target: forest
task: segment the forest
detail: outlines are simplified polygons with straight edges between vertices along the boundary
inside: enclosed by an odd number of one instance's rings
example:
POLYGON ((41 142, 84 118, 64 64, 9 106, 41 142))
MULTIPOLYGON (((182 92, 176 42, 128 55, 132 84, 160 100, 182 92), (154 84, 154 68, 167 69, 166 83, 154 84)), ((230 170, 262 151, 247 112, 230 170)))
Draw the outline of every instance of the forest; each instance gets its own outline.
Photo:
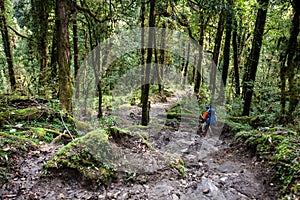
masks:
POLYGON ((1 199, 234 199, 289 199, 298 200, 300 196, 300 107, 299 102, 300 84, 300 1, 294 0, 121 0, 0 0, 0 195, 1 199), (201 118, 206 109, 211 119, 211 110, 216 112, 216 125, 201 118))

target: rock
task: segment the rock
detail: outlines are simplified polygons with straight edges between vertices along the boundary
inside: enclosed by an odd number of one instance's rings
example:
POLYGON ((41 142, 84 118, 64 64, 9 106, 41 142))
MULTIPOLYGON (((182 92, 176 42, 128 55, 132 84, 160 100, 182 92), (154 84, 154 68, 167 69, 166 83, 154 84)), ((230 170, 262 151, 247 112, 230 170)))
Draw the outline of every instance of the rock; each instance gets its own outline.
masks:
POLYGON ((202 192, 205 194, 208 194, 210 190, 206 188, 205 190, 204 188, 202 192))
POLYGON ((128 195, 129 196, 127 192, 126 192, 119 198, 123 200, 128 199, 128 195))
POLYGON ((224 177, 220 178, 221 181, 225 183, 227 181, 228 177, 224 177))
POLYGON ((15 126, 16 128, 20 128, 23 127, 23 124, 16 124, 15 126))
POLYGON ((179 200, 179 198, 176 194, 172 194, 172 199, 175 200, 179 200))
POLYGON ((98 199, 103 200, 106 198, 104 194, 102 194, 98 196, 98 199))

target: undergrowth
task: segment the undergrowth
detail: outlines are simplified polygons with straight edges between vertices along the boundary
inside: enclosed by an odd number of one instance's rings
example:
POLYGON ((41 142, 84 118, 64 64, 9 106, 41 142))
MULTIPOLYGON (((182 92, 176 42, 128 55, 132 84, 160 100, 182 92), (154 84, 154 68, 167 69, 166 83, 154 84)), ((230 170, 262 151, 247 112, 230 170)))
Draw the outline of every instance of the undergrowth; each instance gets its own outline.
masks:
POLYGON ((288 199, 295 198, 300 196, 300 152, 299 145, 300 137, 298 132, 292 129, 277 126, 272 128, 267 127, 249 131, 242 131, 236 134, 236 137, 243 140, 250 148, 255 150, 257 155, 261 156, 264 159, 268 160, 269 164, 276 169, 276 177, 278 182, 282 183, 281 188, 281 195, 283 199, 288 199))

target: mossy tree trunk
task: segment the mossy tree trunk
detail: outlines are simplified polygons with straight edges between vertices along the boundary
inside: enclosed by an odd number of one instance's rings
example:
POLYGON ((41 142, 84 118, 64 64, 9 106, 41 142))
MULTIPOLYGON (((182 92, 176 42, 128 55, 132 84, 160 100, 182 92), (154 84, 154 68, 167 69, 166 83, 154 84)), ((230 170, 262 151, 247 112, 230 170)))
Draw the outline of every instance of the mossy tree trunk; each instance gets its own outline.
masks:
POLYGON ((249 116, 253 92, 255 81, 256 73, 259 60, 260 51, 262 44, 264 29, 265 25, 268 6, 269 0, 258 0, 258 4, 259 8, 257 14, 254 32, 254 37, 252 42, 252 46, 249 57, 247 59, 245 66, 245 72, 243 80, 243 95, 244 97, 243 116, 249 116))
POLYGON ((290 37, 288 42, 287 53, 287 74, 289 90, 289 113, 291 113, 289 121, 291 121, 293 117, 292 113, 296 110, 296 107, 299 101, 299 96, 298 91, 297 80, 295 80, 295 76, 297 68, 297 62, 295 58, 296 57, 297 49, 297 38, 299 34, 300 18, 300 4, 299 0, 292 0, 292 4, 294 11, 294 15, 292 21, 292 27, 290 33, 290 37))
POLYGON ((39 91, 38 91, 40 95, 45 95, 45 90, 47 74, 47 70, 48 50, 48 40, 49 18, 49 13, 51 9, 51 2, 47 0, 31 0, 32 9, 31 12, 33 21, 33 25, 34 37, 36 38, 37 42, 37 49, 40 68, 39 79, 39 91))
MULTIPOLYGON (((149 115, 150 107, 148 102, 150 85, 150 74, 152 58, 153 48, 148 48, 146 61, 146 65, 144 82, 144 86, 142 92, 142 119, 141 124, 145 126, 147 126, 149 122, 149 115)), ((149 25, 150 29, 149 30, 148 43, 148 47, 153 47, 153 42, 154 38, 153 37, 155 33, 154 32, 155 20, 155 16, 154 12, 155 8, 155 0, 150 0, 150 8, 149 25)))
MULTIPOLYGON (((51 57, 50 64, 51 76, 49 80, 48 78, 48 84, 50 84, 52 91, 52 96, 53 98, 57 98, 57 90, 58 86, 57 82, 58 74, 58 54, 57 50, 58 42, 57 44, 58 38, 58 25, 59 23, 58 19, 56 19, 53 31, 52 40, 51 53, 51 57)), ((57 4, 55 7, 55 16, 58 16, 57 9, 57 4)))
POLYGON ((75 98, 78 99, 79 99, 79 83, 77 79, 76 79, 79 69, 79 55, 78 38, 78 30, 77 17, 75 16, 73 23, 73 28, 72 26, 73 34, 73 40, 74 58, 74 78, 75 82, 74 83, 76 90, 75 98))
POLYGON ((70 70, 70 62, 71 56, 70 52, 69 33, 68 29, 71 10, 70 8, 70 4, 69 0, 57 0, 57 6, 58 34, 57 33, 58 39, 58 55, 59 77, 59 98, 62 108, 69 112, 73 111, 72 110, 72 81, 70 70))
POLYGON ((6 17, 5 0, 0 0, 0 29, 2 37, 3 44, 7 62, 8 65, 9 77, 11 88, 11 89, 13 92, 16 88, 16 82, 14 68, 13 55, 11 47, 11 42, 8 30, 7 20, 6 17))

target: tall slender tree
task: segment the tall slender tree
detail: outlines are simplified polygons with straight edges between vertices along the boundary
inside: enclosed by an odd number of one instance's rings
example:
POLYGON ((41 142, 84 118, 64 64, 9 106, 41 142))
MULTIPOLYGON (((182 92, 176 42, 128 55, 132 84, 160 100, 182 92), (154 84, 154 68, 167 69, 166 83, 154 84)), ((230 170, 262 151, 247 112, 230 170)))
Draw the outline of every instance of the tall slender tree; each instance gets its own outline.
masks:
POLYGON ((210 77, 210 87, 212 95, 212 99, 214 99, 216 83, 217 68, 219 59, 219 54, 221 46, 222 39, 224 28, 224 15, 222 10, 220 14, 219 13, 219 18, 217 31, 214 44, 213 57, 214 64, 212 66, 210 77))
POLYGON ((233 6, 233 2, 232 0, 228 0, 229 8, 226 14, 226 24, 225 41, 223 53, 223 57, 224 62, 222 72, 222 82, 224 82, 220 84, 224 84, 224 87, 226 87, 226 83, 228 74, 228 71, 230 59, 230 46, 232 27, 232 18, 233 6))
POLYGON ((204 37, 204 30, 205 28, 203 12, 201 10, 200 17, 200 29, 199 44, 199 55, 198 59, 197 66, 196 65, 197 70, 195 70, 195 78, 194 91, 197 96, 198 96, 199 90, 201 83, 202 76, 201 75, 202 67, 203 51, 204 37))
POLYGON ((255 23, 254 34, 252 43, 252 47, 248 58, 247 59, 245 66, 245 72, 243 80, 243 89, 244 103, 242 116, 248 116, 250 112, 251 103, 253 92, 255 81, 257 68, 259 60, 260 52, 262 44, 264 30, 269 0, 258 0, 258 10, 255 23))
POLYGON ((13 54, 11 46, 11 42, 9 34, 7 21, 6 17, 5 0, 0 0, 0 29, 2 37, 3 44, 7 62, 8 65, 9 77, 11 88, 11 89, 13 92, 16 88, 16 82, 14 69, 14 65, 13 54))
POLYGON ((239 72, 239 68, 238 53, 237 36, 237 23, 236 19, 234 19, 233 24, 232 42, 233 52, 234 70, 234 76, 235 86, 235 90, 236 96, 239 96, 240 94, 240 87, 239 72))
POLYGON ((154 29, 155 23, 155 12, 154 14, 155 6, 155 0, 150 0, 150 7, 149 24, 149 28, 148 43, 148 47, 149 47, 147 52, 146 65, 145 72, 144 87, 142 93, 143 93, 142 98, 142 119, 141 124, 145 126, 147 126, 149 122, 149 116, 150 106, 148 100, 149 96, 150 82, 150 74, 152 58, 153 48, 153 42, 154 38, 153 37, 155 33, 153 27, 154 29))

